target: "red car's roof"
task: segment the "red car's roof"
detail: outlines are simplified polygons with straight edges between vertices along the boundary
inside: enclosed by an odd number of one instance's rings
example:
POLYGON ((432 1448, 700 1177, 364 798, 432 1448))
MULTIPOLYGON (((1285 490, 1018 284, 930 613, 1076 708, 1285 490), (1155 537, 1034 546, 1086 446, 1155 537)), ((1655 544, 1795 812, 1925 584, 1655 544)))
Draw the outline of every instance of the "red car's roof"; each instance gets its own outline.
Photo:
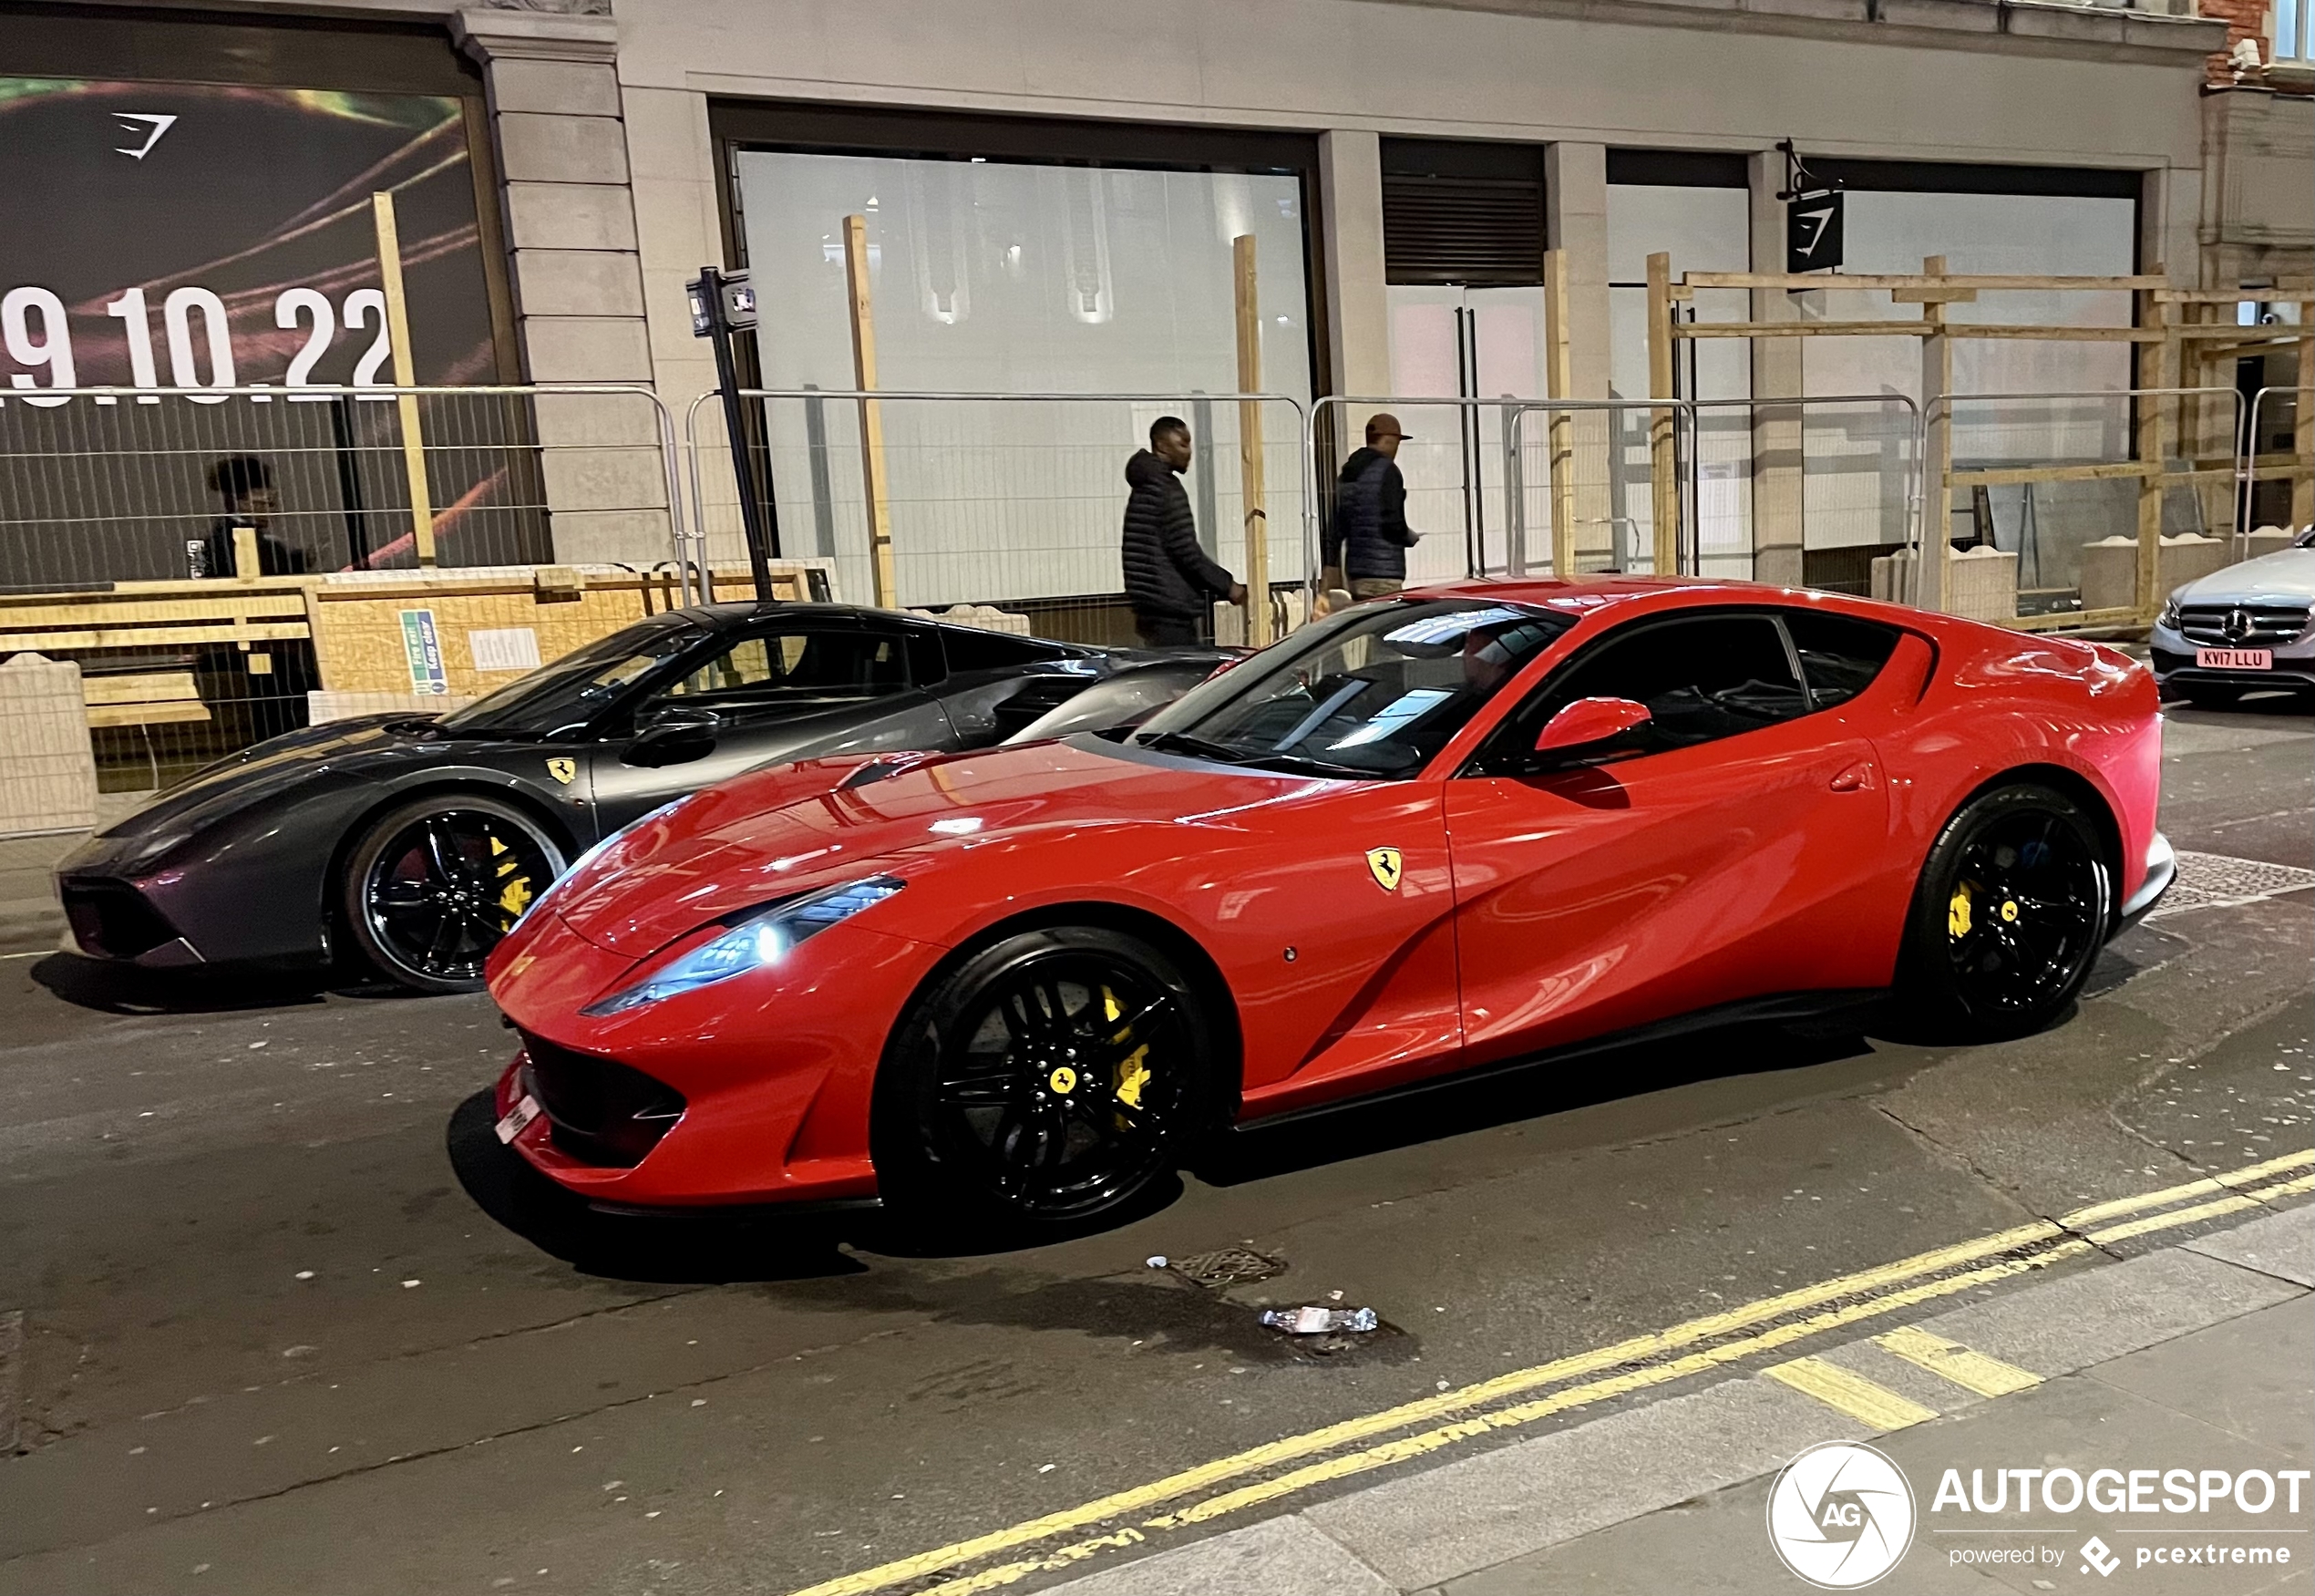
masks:
POLYGON ((1735 599, 1816 599, 1831 596, 1738 580, 1712 577, 1601 573, 1564 579, 1548 576, 1464 579, 1408 588, 1409 596, 1453 596, 1526 602, 1565 609, 1575 600, 1583 611, 1596 612, 1644 599, 1674 593, 1712 594, 1735 599))

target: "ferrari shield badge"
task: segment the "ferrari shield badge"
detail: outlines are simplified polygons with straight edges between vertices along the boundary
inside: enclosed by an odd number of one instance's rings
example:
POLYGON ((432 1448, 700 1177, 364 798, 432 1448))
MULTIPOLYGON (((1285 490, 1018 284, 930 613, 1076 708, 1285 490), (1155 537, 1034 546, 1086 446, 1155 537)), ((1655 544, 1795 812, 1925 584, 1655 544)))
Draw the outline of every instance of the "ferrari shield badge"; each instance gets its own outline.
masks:
POLYGON ((1403 861, 1400 850, 1394 848, 1384 847, 1368 850, 1365 857, 1371 872, 1377 884, 1386 891, 1397 891, 1403 874, 1403 861))
POLYGON ((547 758, 546 765, 549 774, 560 784, 570 785, 575 778, 577 769, 575 758, 564 757, 554 757, 547 758))

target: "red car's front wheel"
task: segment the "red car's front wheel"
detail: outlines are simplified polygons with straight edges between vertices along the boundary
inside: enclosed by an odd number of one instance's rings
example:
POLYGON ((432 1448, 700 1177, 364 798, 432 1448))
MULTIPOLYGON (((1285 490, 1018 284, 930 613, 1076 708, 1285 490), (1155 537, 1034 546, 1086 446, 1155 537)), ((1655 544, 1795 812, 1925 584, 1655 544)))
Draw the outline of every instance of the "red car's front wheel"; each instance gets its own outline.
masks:
POLYGON ((1124 1205, 1172 1171, 1210 1103, 1211 1027, 1196 987, 1164 952, 1139 939, 1101 927, 1054 927, 1016 933, 972 954, 915 1002, 894 1034, 880 1072, 872 1136, 880 1185, 888 1205, 916 1221, 1048 1224, 1085 1220, 1124 1205))

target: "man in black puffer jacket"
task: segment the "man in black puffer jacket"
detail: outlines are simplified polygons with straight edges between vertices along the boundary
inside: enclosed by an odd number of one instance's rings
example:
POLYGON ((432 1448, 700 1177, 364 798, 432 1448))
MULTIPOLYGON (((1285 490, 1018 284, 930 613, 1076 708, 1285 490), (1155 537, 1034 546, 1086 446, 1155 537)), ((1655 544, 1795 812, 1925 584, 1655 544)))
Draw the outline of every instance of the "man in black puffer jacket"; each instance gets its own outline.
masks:
POLYGON ((1364 600, 1396 592, 1404 585, 1406 552, 1419 539, 1404 520, 1405 483, 1394 458, 1405 437, 1395 416, 1378 412, 1365 426, 1365 446, 1345 460, 1338 479, 1333 523, 1325 551, 1325 564, 1340 567, 1354 599, 1364 600))
POLYGON ((1141 644, 1150 647, 1191 646, 1201 641, 1214 599, 1243 603, 1247 590, 1204 552, 1198 541, 1193 512, 1179 476, 1192 462, 1192 444, 1187 424, 1169 415, 1152 423, 1149 449, 1136 452, 1124 471, 1130 491, 1123 519, 1122 560, 1125 585, 1141 644))

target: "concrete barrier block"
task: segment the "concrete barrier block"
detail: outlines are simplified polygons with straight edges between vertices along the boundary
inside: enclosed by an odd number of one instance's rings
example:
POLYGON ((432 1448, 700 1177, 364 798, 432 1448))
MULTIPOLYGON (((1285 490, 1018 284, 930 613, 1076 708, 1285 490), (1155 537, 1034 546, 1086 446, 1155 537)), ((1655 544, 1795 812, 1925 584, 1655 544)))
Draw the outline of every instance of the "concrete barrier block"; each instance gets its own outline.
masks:
POLYGON ((2085 544, 2080 551, 2078 570, 2081 602, 2084 610, 2128 607, 2135 602, 2137 549, 2136 539, 2117 535, 2085 544))
POLYGON ((1981 621, 2001 622, 2015 618, 2017 554, 1981 546, 1954 552, 1948 565, 1949 600, 1945 609, 1950 613, 1981 621))
POLYGON ((2232 540, 2189 533, 2162 538, 2159 555, 2157 592, 2166 594, 2178 587, 2212 573, 2232 562, 2232 540))
POLYGON ((94 829, 97 808, 97 778, 79 666, 70 661, 52 661, 38 654, 19 653, 0 663, 0 736, 5 736, 8 757, 0 767, 0 834, 94 829))

